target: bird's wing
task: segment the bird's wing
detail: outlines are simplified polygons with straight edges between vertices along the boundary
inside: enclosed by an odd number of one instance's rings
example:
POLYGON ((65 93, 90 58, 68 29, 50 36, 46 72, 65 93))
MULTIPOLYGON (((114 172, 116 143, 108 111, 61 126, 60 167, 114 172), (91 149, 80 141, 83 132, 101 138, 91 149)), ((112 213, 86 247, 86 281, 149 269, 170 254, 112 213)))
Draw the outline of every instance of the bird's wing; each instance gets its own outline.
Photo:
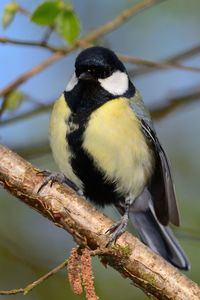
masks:
POLYGON ((146 136, 148 142, 153 150, 155 154, 155 168, 150 185, 149 189, 151 193, 154 204, 155 212, 158 219, 163 225, 167 225, 169 221, 175 225, 179 226, 179 215, 176 200, 175 192, 171 174, 169 162, 165 153, 156 135, 151 118, 148 112, 145 107, 143 102, 138 93, 137 98, 130 99, 130 106, 134 111, 141 122, 141 126, 145 136, 146 136))

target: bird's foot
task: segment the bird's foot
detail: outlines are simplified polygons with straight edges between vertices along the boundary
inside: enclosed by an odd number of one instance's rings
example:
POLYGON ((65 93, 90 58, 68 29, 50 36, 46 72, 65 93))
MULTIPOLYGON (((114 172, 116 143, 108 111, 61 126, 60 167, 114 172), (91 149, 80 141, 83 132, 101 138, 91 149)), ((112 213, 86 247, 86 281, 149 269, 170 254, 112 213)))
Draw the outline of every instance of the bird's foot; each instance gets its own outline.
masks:
POLYGON ((106 246, 109 247, 113 242, 115 243, 120 236, 125 232, 128 222, 128 214, 126 211, 125 213, 118 222, 115 223, 106 231, 110 236, 109 240, 106 246))
POLYGON ((46 170, 42 171, 40 171, 39 170, 38 175, 46 176, 46 177, 41 185, 38 190, 38 194, 50 181, 50 186, 52 187, 55 182, 62 184, 64 184, 68 186, 74 190, 81 196, 83 196, 83 192, 81 191, 79 187, 70 180, 62 173, 57 172, 53 172, 46 170))

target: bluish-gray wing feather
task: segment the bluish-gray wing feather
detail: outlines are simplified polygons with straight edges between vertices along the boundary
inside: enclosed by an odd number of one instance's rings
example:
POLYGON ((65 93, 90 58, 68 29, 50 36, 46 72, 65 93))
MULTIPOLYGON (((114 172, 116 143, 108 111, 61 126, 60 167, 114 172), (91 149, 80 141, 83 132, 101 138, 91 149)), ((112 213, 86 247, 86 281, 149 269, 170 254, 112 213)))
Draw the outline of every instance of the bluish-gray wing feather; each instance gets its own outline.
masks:
POLYGON ((134 111, 141 122, 142 129, 153 150, 154 150, 156 162, 155 169, 150 188, 152 195, 155 210, 157 218, 163 225, 167 225, 169 221, 170 222, 178 226, 179 224, 179 215, 176 200, 175 192, 170 169, 169 162, 165 153, 156 135, 151 118, 138 92, 137 91, 136 96, 130 100, 130 106, 134 111))

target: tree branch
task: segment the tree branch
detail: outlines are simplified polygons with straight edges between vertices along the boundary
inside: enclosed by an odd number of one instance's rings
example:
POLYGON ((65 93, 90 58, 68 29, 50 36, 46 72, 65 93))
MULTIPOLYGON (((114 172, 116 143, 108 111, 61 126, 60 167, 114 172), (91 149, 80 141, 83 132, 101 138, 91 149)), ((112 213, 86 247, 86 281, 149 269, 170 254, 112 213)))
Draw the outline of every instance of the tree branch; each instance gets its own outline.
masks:
MULTIPOLYGON (((80 197, 73 191, 55 183, 52 187, 47 186, 37 195, 38 188, 43 181, 43 177, 38 175, 37 169, 7 148, 0 145, 0 183, 11 193, 44 216, 48 218, 58 226, 66 230, 73 235, 78 244, 86 244, 88 248, 94 250, 100 248, 107 243, 108 238, 105 234, 106 230, 111 226, 112 222, 100 212, 99 212, 89 203, 80 197)), ((172 266, 159 256, 154 253, 137 239, 127 232, 118 239, 116 246, 121 250, 114 255, 112 253, 106 255, 106 259, 108 264, 116 269, 124 276, 128 278, 135 284, 149 293, 160 299, 168 300, 173 299, 179 300, 188 299, 198 300, 200 297, 200 289, 198 285, 188 279, 172 266)))
POLYGON ((88 44, 92 42, 96 39, 107 33, 112 31, 117 28, 123 23, 128 20, 131 16, 149 7, 162 2, 166 0, 144 0, 124 10, 116 17, 112 20, 108 22, 96 29, 87 34, 86 36, 76 41, 74 45, 66 48, 64 53, 62 52, 57 52, 44 61, 40 64, 36 66, 24 73, 0 91, 0 97, 3 97, 9 94, 13 90, 26 81, 56 61, 63 57, 63 56, 72 52, 78 48, 88 46, 88 44))

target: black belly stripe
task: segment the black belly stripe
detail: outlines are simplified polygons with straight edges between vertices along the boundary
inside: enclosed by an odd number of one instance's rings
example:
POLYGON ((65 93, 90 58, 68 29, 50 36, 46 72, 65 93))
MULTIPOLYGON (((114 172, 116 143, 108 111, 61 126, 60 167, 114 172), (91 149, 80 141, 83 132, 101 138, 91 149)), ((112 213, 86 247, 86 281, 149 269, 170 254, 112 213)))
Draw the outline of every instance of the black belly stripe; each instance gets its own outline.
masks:
MULTIPOLYGON (((72 131, 67 134, 66 139, 73 154, 71 161, 72 168, 77 177, 83 182, 85 196, 97 204, 104 205, 124 200, 124 198, 116 192, 116 188, 115 183, 106 181, 103 173, 96 166, 92 158, 84 150, 82 146, 83 134, 87 124, 90 114, 99 107, 108 101, 113 100, 114 96, 102 88, 97 81, 92 82, 88 81, 81 81, 70 91, 64 92, 65 99, 72 113, 67 122, 70 122, 72 131)), ((134 96, 135 88, 129 80, 129 89, 122 95, 117 96, 120 97, 124 97, 129 98, 134 96)), ((68 127, 70 128, 70 124, 68 123, 68 127)))
POLYGON ((70 149, 73 154, 71 161, 71 165, 74 172, 79 179, 83 182, 84 186, 84 192, 85 196, 89 198, 92 201, 99 205, 103 206, 107 204, 115 203, 115 205, 118 201, 122 201, 122 197, 115 191, 116 187, 114 183, 106 181, 102 172, 96 167, 94 162, 92 158, 86 152, 82 147, 82 142, 84 130, 84 126, 70 133, 66 136, 70 149))

